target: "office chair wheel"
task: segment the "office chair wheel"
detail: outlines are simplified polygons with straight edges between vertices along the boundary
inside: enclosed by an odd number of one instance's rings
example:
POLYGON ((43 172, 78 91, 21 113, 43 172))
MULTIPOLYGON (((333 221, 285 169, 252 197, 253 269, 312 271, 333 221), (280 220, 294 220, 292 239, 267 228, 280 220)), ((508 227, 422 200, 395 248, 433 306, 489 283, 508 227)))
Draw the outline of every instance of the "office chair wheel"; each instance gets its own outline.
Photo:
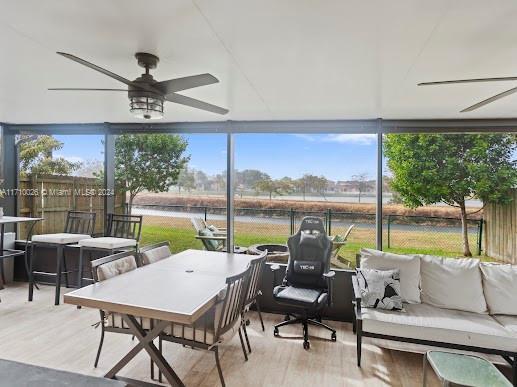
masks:
POLYGON ((248 318, 245 322, 245 325, 248 326, 250 325, 250 321, 248 318))
POLYGON ((289 315, 288 314, 284 316, 284 321, 290 321, 290 319, 291 319, 289 315))
POLYGON ((331 336, 331 340, 335 342, 336 341, 337 341, 336 333, 334 332, 332 332, 331 336))
POLYGON ((303 347, 305 350, 309 350, 310 348, 310 342, 308 341, 304 341, 303 346, 303 347))
POLYGON ((279 336, 279 332, 278 328, 275 327, 274 330, 274 336, 277 337, 279 336))

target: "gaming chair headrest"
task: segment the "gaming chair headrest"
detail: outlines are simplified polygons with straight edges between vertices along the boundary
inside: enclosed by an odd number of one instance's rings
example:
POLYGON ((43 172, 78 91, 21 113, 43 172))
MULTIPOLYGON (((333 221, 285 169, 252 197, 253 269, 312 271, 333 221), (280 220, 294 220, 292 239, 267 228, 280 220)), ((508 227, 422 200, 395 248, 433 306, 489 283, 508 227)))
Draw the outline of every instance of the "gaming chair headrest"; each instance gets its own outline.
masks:
POLYGON ((323 234, 325 234, 326 233, 324 225, 322 219, 312 216, 306 216, 308 217, 304 217, 301 223, 299 230, 299 232, 308 231, 317 231, 323 234))

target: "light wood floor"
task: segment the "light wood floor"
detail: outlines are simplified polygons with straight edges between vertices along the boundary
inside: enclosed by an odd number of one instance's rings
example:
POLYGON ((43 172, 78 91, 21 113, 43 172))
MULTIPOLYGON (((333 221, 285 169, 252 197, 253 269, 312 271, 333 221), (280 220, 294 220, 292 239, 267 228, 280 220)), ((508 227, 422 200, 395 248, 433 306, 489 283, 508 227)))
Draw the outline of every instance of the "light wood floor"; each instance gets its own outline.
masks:
MULTIPOLYGON (((291 338, 273 338, 272 325, 282 319, 280 315, 265 314, 266 331, 262 332, 256 313, 251 312, 250 338, 253 352, 248 362, 244 361, 238 337, 222 347, 221 361, 227 386, 379 386, 383 385, 400 386, 421 386, 422 355, 386 350, 370 344, 363 345, 363 368, 356 367, 355 340, 350 324, 330 322, 338 330, 336 343, 317 338, 317 336, 328 338, 328 332, 312 327, 309 332, 313 335, 311 351, 305 351, 300 340, 293 338, 301 334, 301 327, 286 327, 281 329, 281 333, 291 338)), ((11 284, 0 292, 0 358, 92 375, 102 375, 134 345, 130 336, 112 333, 106 334, 103 350, 98 368, 92 367, 101 330, 91 327, 99 318, 98 310, 78 309, 70 305, 53 306, 53 287, 42 286, 35 294, 33 303, 27 302, 27 284, 11 284)), ((188 349, 172 343, 165 343, 165 356, 187 386, 220 386, 213 354, 197 350, 188 349)), ((149 359, 141 352, 120 374, 125 376, 149 381, 149 359)), ((437 385, 437 380, 433 374, 430 385, 437 385)))

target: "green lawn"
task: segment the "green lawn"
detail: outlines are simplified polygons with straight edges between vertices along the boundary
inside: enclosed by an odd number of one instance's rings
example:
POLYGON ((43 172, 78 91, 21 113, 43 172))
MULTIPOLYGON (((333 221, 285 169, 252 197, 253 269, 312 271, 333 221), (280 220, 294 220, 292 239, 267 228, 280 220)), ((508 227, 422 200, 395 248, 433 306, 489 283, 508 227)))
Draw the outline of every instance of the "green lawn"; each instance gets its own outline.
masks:
MULTIPOLYGON (((142 231, 142 246, 162 241, 169 241, 171 245, 171 250, 175 253, 191 248, 196 249, 203 249, 202 243, 194 238, 194 232, 193 228, 174 227, 159 225, 144 225, 142 231)), ((259 243, 274 243, 285 244, 287 240, 286 236, 276 235, 267 235, 256 233, 250 233, 238 232, 234 241, 236 245, 248 247, 248 246, 259 243)), ((450 257, 459 257, 463 254, 460 250, 456 251, 443 249, 438 247, 434 248, 424 247, 398 248, 384 249, 387 251, 404 254, 426 254, 450 257)), ((353 264, 355 261, 355 256, 362 247, 374 248, 376 246, 370 240, 356 241, 351 240, 341 248, 339 255, 353 264)), ((488 261, 492 261, 491 257, 482 256, 478 256, 481 260, 488 261)))

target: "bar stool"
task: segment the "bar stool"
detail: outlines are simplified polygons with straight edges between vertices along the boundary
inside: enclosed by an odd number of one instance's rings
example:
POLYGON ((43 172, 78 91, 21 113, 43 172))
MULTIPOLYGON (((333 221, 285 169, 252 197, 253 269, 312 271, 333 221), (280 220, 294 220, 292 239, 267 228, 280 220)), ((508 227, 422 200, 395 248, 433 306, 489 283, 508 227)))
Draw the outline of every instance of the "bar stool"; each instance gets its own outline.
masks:
POLYGON ((80 249, 79 256, 79 270, 77 283, 78 287, 82 287, 85 280, 92 281, 91 279, 83 277, 84 256, 87 251, 90 254, 89 261, 91 261, 91 252, 103 252, 103 256, 112 255, 116 252, 127 251, 133 250, 138 253, 138 244, 140 239, 143 215, 126 215, 109 213, 108 217, 106 233, 105 237, 93 238, 87 238, 77 241, 80 249))
POLYGON ((68 271, 66 268, 66 263, 64 253, 64 247, 92 237, 95 228, 96 214, 82 211, 68 211, 63 233, 34 235, 31 239, 31 249, 29 269, 29 295, 28 300, 32 302, 35 282, 34 279, 34 274, 55 275, 55 305, 59 305, 60 299, 60 295, 61 277, 63 273, 65 274, 65 284, 68 288, 68 271), (35 258, 35 251, 36 247, 56 249, 56 273, 33 271, 33 266, 35 258), (63 265, 64 272, 62 270, 63 265))

